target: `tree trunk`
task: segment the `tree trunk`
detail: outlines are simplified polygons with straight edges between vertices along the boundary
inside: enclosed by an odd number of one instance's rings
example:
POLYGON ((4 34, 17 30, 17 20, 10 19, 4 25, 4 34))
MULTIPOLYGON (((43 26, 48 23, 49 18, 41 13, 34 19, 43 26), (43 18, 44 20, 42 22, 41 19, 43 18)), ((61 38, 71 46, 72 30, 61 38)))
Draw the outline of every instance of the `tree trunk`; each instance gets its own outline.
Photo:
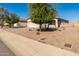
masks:
POLYGON ((9 24, 10 29, 12 26, 12 24, 9 24))
POLYGON ((1 24, 1 28, 3 28, 3 24, 1 24))
POLYGON ((40 19, 40 24, 39 28, 40 26, 40 32, 42 28, 42 24, 40 19))
POLYGON ((1 27, 2 29, 4 25, 3 24, 3 19, 1 19, 1 27))
POLYGON ((46 29, 49 29, 49 25, 48 23, 48 28, 46 29))
POLYGON ((45 30, 47 30, 46 25, 45 23, 45 30))
POLYGON ((42 28, 42 24, 40 24, 40 32, 42 28))

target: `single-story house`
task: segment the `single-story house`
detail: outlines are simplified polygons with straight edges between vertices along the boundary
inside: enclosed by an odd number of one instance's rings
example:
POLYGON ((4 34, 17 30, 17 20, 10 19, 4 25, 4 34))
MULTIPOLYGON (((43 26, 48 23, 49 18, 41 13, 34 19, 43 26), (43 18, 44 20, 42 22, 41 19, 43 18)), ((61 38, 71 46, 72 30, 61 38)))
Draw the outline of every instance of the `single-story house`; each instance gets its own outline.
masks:
MULTIPOLYGON (((33 23, 31 19, 29 18, 27 19, 20 19, 19 21, 19 25, 17 24, 14 25, 17 26, 15 25, 25 27, 32 28, 37 28, 35 29, 39 28, 39 24, 33 23)), ((61 18, 56 18, 52 20, 52 24, 50 24, 49 28, 59 28, 62 22, 63 23, 69 23, 69 21, 61 18)), ((44 25, 44 24, 43 23, 43 25, 44 25)), ((43 26, 42 25, 42 27, 43 27, 43 26)))
POLYGON ((26 25, 27 21, 27 19, 19 19, 19 22, 14 24, 14 27, 27 27, 27 23, 26 25))
MULTIPOLYGON (((50 24, 49 28, 59 28, 62 22, 63 23, 69 23, 69 21, 61 18, 54 18, 56 19, 52 20, 52 24, 50 24)), ((39 24, 33 23, 30 18, 28 19, 27 20, 27 27, 32 28, 39 28, 39 24)), ((43 25, 44 25, 44 24, 43 23, 43 25)))
POLYGON ((61 18, 56 18, 54 19, 52 24, 55 25, 56 28, 59 28, 61 24, 61 23, 65 23, 63 24, 68 23, 69 23, 69 21, 61 18))
POLYGON ((33 23, 30 18, 28 19, 27 20, 27 27, 29 28, 33 28, 38 29, 39 28, 39 24, 33 23))
POLYGON ((20 27, 27 27, 27 19, 19 19, 19 23, 20 27))

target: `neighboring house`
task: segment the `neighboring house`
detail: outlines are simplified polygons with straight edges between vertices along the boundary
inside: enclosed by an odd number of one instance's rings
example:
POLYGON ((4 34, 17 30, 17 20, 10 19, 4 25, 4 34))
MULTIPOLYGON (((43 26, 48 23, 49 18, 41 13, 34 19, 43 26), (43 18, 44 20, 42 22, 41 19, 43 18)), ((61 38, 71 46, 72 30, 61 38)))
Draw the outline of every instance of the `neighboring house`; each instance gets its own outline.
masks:
POLYGON ((69 23, 69 21, 61 18, 57 18, 53 20, 53 24, 55 25, 55 28, 59 28, 63 22, 64 25, 65 23, 69 23))
POLYGON ((19 19, 19 23, 18 21, 19 25, 17 26, 22 27, 27 27, 27 19, 19 19))
POLYGON ((33 28, 38 29, 39 28, 39 24, 33 23, 30 18, 28 19, 27 20, 27 27, 29 28, 33 28))
POLYGON ((23 18, 19 19, 19 22, 14 24, 14 27, 27 27, 27 19, 21 19, 23 18))

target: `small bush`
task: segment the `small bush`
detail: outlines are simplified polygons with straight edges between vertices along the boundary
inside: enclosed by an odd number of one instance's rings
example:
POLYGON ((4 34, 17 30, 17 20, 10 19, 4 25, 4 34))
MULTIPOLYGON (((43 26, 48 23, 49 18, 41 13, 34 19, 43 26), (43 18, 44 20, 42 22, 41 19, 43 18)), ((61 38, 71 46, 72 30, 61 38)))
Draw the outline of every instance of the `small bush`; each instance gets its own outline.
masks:
POLYGON ((39 31, 35 34, 40 35, 40 32, 39 31))
POLYGON ((32 29, 29 29, 29 31, 32 31, 32 29))

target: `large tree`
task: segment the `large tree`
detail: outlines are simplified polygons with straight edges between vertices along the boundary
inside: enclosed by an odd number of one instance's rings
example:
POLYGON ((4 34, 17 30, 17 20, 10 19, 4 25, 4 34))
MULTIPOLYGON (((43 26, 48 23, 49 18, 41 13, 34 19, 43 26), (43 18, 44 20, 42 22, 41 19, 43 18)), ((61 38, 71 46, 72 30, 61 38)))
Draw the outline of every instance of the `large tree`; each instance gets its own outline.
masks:
POLYGON ((15 14, 10 14, 8 15, 3 15, 2 17, 3 21, 2 19, 2 24, 5 22, 9 24, 9 27, 12 27, 14 23, 20 22, 19 21, 19 17, 15 14))
POLYGON ((56 11, 54 7, 55 7, 55 4, 41 3, 34 3, 30 4, 30 6, 31 18, 33 22, 40 24, 40 31, 41 29, 42 24, 47 24, 45 23, 50 24, 52 21, 56 16, 56 11))
POLYGON ((8 22, 10 25, 10 27, 13 26, 14 23, 18 23, 19 21, 19 17, 15 14, 10 14, 9 17, 8 22))

